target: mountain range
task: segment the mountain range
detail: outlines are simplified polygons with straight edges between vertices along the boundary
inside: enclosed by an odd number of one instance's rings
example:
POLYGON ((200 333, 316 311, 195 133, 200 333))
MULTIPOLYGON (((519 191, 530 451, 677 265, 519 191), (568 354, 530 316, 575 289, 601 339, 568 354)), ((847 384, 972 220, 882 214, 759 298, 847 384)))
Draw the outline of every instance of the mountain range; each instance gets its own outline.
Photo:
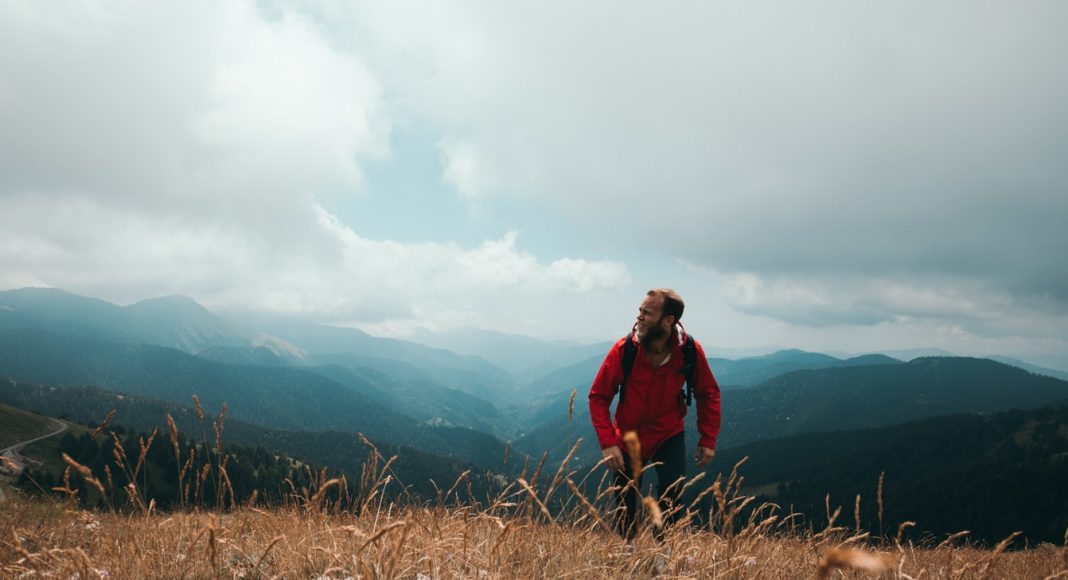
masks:
MULTIPOLYGON (((586 392, 611 343, 575 344, 475 330, 412 337, 427 343, 373 337, 361 330, 260 313, 216 315, 187 297, 173 296, 121 306, 52 289, 0 291, 0 377, 0 400, 17 407, 92 422, 118 407, 117 422, 147 431, 171 414, 190 430, 192 396, 207 409, 227 408, 227 431, 235 440, 356 473, 364 456, 353 450, 355 432, 432 467, 422 471, 406 461, 406 474, 418 478, 433 472, 438 479, 465 469, 508 474, 519 467, 520 457, 562 459, 579 437, 585 438, 573 464, 591 466, 601 457, 589 420, 586 392)), ((1021 421, 1054 422, 1043 449, 1057 449, 1059 414, 1048 421, 1040 414, 1068 400, 1068 384, 1055 371, 1016 361, 932 355, 903 361, 881 353, 843 358, 788 349, 762 356, 708 359, 722 389, 724 417, 716 469, 742 449, 761 465, 804 438, 832 457, 836 443, 858 456, 881 449, 878 439, 857 434, 886 429, 890 441, 904 441, 947 420, 945 429, 971 429, 969 421, 1017 410, 1021 421)), ((759 480, 803 504, 805 489, 858 483, 844 474, 840 485, 814 478, 797 464, 782 461, 785 471, 759 480)), ((981 438, 978 453, 996 454, 1005 437, 981 438)), ((1036 456, 1014 464, 1050 475, 1036 456)), ((692 450, 696 433, 692 411, 687 432, 692 450)), ((977 459, 953 469, 974 469, 977 459)), ((921 458, 908 459, 920 470, 921 458)), ((937 437, 924 444, 939 447, 937 437)))

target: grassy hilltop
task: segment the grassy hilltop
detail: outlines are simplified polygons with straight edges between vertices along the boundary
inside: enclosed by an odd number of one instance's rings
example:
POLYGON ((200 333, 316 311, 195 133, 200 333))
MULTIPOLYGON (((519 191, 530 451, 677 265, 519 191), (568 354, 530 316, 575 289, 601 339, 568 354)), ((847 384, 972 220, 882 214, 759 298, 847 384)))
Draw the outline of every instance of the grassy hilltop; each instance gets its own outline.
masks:
MULTIPOLYGON (((611 531, 612 503, 605 487, 583 486, 600 476, 600 470, 579 474, 566 464, 539 467, 509 483, 496 497, 480 500, 471 492, 466 474, 442 489, 435 501, 387 500, 392 460, 379 456, 364 472, 359 485, 320 473, 279 500, 250 499, 243 504, 221 501, 222 506, 159 512, 152 501, 138 502, 136 489, 125 490, 126 502, 98 475, 71 460, 69 477, 57 487, 60 497, 11 495, 0 512, 0 577, 140 578, 149 577, 188 578, 742 578, 876 577, 889 578, 1054 578, 1068 576, 1068 547, 1048 544, 1006 551, 1011 539, 983 549, 969 544, 966 532, 938 538, 912 539, 907 523, 882 538, 862 528, 849 509, 836 508, 818 532, 798 525, 795 518, 769 503, 752 509, 755 498, 742 494, 740 473, 712 482, 692 480, 713 503, 703 524, 667 526, 662 543, 655 541, 649 531, 664 514, 647 504, 645 529, 631 550, 611 531), (84 481, 114 499, 111 509, 80 509, 74 498, 87 488, 76 484, 84 481)), ((684 521, 697 516, 692 505, 679 508, 684 521)))

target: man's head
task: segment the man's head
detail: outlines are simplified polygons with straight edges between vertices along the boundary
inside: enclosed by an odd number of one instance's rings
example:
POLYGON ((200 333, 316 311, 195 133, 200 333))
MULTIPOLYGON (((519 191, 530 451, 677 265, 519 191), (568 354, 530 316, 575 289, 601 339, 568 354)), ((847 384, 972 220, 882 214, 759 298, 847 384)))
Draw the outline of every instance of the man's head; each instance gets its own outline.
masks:
POLYGON ((671 288, 650 289, 639 308, 639 313, 637 317, 637 332, 639 340, 644 343, 655 341, 669 334, 674 326, 681 318, 684 308, 684 303, 680 295, 671 288))

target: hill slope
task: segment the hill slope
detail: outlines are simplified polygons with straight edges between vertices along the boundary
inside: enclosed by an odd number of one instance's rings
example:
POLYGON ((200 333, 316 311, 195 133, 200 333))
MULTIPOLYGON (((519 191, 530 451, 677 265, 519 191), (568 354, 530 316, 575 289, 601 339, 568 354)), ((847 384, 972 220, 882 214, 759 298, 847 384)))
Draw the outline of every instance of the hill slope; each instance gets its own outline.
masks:
POLYGON ((21 442, 52 432, 55 428, 53 422, 47 418, 23 409, 0 403, 0 450, 21 442))
MULTIPOLYGON (((720 450, 758 440, 812 432, 885 426, 933 416, 967 413, 986 413, 1017 408, 1031 408, 1068 398, 1068 382, 1029 373, 1020 369, 985 359, 936 357, 883 365, 853 366, 787 373, 755 387, 722 391, 723 420, 719 443, 720 450)), ((579 457, 590 462, 599 458, 595 434, 590 423, 585 391, 581 388, 576 399, 574 421, 568 422, 567 392, 539 401, 542 405, 530 416, 550 418, 516 440, 516 447, 534 455, 548 449, 551 457, 563 456, 579 436, 586 440, 579 457)), ((688 447, 692 450, 696 439, 695 413, 691 411, 687 418, 688 447)))
POLYGON ((862 428, 889 425, 927 417, 964 413, 986 413, 1012 409, 1029 409, 1068 397, 1068 382, 1034 374, 990 360, 959 357, 931 357, 912 360, 910 363, 801 371, 785 374, 752 388, 724 393, 725 413, 721 445, 725 447, 757 440, 809 432, 862 428))
POLYGON ((125 307, 55 289, 45 288, 25 288, 17 290, 0 291, 0 329, 36 328, 60 334, 69 334, 86 338, 101 338, 109 340, 139 342, 177 348, 191 354, 215 346, 232 346, 245 344, 250 340, 233 325, 213 314, 188 297, 172 296, 147 300, 125 307))
MULTIPOLYGON (((370 395, 379 387, 352 373, 345 385, 305 369, 221 364, 191 356, 176 350, 153 346, 112 343, 59 336, 41 331, 22 330, 0 333, 0 373, 20 382, 60 385, 96 385, 146 397, 187 405, 195 394, 206 407, 217 409, 227 402, 231 417, 273 429, 318 431, 339 430, 350 432, 360 431, 377 440, 429 450, 443 450, 443 444, 421 427, 420 422, 387 406, 370 395)), ((496 441, 491 435, 479 436, 496 441)))
MULTIPOLYGON (((188 403, 164 401, 87 386, 49 386, 14 382, 0 377, 0 402, 21 409, 29 409, 83 423, 96 425, 112 411, 116 412, 111 424, 146 432, 158 427, 166 433, 168 415, 172 416, 181 432, 200 438, 202 427, 195 411, 188 403)), ((467 429, 435 427, 419 425, 413 427, 413 437, 421 442, 420 448, 395 444, 369 436, 387 457, 392 454, 402 456, 409 474, 419 473, 418 465, 425 464, 430 472, 451 473, 454 478, 467 468, 499 472, 503 470, 504 444, 491 436, 467 429)), ((335 431, 300 431, 272 429, 234 418, 229 407, 225 423, 224 441, 286 453, 318 464, 333 467, 351 473, 359 473, 359 464, 366 456, 366 450, 357 438, 355 430, 335 431)), ((205 412, 211 415, 218 413, 218 407, 204 405, 205 412)), ((205 438, 213 440, 209 415, 205 438)), ((417 481, 406 479, 404 483, 413 484, 417 481)))
POLYGON ((744 457, 750 458, 742 469, 750 490, 762 490, 768 500, 804 512, 820 528, 826 521, 825 497, 830 494, 831 509, 843 505, 840 525, 853 526, 856 495, 862 496, 862 529, 879 531, 876 495, 880 474, 885 471, 883 528, 892 533, 903 520, 915 521, 919 532, 946 534, 970 529, 971 537, 992 544, 1020 529, 1030 543, 1063 541, 1068 519, 1068 425, 1068 404, 1026 411, 1012 411, 986 415, 953 415, 876 429, 827 433, 813 433, 747 444, 721 452, 715 461, 725 470, 744 457))

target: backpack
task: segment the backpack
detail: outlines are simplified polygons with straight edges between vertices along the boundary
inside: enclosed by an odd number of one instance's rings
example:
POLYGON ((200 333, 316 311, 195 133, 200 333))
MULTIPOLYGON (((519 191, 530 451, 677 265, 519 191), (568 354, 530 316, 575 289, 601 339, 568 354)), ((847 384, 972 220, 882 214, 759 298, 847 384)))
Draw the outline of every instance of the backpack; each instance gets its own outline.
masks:
MULTIPOLYGON (((684 397, 687 407, 692 406, 693 388, 696 366, 696 350, 694 338, 687 333, 686 339, 682 346, 683 364, 679 371, 685 375, 685 385, 684 390, 680 392, 680 397, 684 397)), ((634 332, 632 331, 628 335, 624 343, 622 356, 623 378, 618 388, 621 405, 625 390, 625 385, 634 363, 638 348, 633 342, 634 332)))

